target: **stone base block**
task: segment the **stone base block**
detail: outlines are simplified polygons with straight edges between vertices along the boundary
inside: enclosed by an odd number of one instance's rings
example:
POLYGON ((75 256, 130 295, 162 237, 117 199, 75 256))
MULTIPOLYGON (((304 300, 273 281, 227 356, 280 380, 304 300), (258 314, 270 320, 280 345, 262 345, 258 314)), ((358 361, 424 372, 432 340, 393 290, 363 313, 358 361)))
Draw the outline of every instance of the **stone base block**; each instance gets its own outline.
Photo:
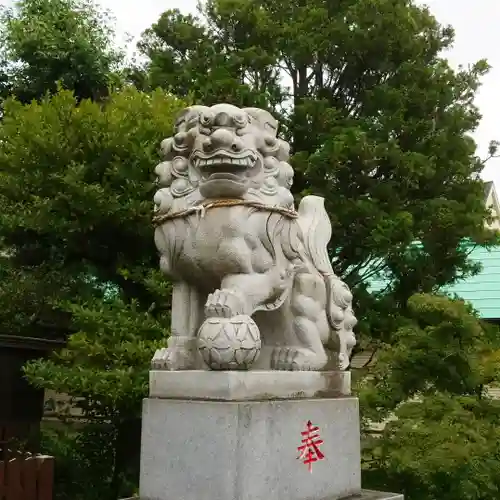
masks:
MULTIPOLYGON (((360 494, 348 497, 340 500, 404 500, 403 495, 388 493, 365 490, 362 490, 360 494)), ((131 498, 123 499, 121 500, 148 500, 143 498, 135 497, 131 498)), ((202 500, 213 500, 208 498, 202 500)), ((331 500, 330 498, 325 500, 331 500)))
MULTIPOLYGON (((333 500, 344 498, 371 500, 381 500, 386 497, 361 496, 360 459, 360 441, 357 398, 346 398, 251 401, 234 402, 163 399, 147 399, 144 403, 141 464, 140 500, 333 500), (311 458, 317 458, 310 467, 304 462, 308 456, 298 451, 308 427, 317 426, 318 452, 311 446, 311 458)), ((387 496, 393 500, 399 498, 387 496)))
POLYGON ((314 371, 220 371, 188 370, 190 371, 150 371, 150 397, 155 398, 178 399, 220 400, 233 401, 285 399, 299 399, 320 397, 329 398, 347 396, 351 395, 351 375, 349 371, 318 372, 314 371))

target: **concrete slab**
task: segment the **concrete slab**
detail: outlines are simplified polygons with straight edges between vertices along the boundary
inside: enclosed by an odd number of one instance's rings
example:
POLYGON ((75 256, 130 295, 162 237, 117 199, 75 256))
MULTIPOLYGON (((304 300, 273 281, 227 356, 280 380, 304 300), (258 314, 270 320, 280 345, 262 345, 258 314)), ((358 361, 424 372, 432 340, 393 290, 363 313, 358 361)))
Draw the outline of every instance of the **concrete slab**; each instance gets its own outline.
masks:
MULTIPOLYGON (((237 402, 160 399, 146 399, 144 405, 141 463, 140 500, 320 500, 344 498, 361 493, 359 420, 357 398, 303 399, 284 401, 251 401, 237 402), (318 428, 322 458, 313 463, 310 471, 298 449, 309 421, 318 428)), ((360 497, 364 500, 374 500, 378 497, 360 497)))
POLYGON ((349 396, 351 392, 351 373, 347 371, 316 372, 312 371, 208 371, 200 370, 178 371, 166 371, 158 370, 150 372, 150 397, 164 399, 179 399, 237 401, 287 399, 332 398, 349 396))

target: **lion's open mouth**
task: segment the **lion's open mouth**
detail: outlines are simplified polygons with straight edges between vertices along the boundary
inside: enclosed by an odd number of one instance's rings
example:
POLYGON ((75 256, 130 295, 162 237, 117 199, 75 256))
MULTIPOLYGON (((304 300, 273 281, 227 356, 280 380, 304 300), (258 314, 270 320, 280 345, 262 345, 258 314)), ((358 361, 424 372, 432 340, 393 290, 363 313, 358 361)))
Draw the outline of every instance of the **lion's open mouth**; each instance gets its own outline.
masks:
POLYGON ((195 155, 192 161, 194 165, 202 174, 205 179, 232 179, 237 180, 248 170, 254 166, 256 161, 256 157, 247 151, 244 155, 239 155, 222 152, 217 152, 209 156, 195 155))

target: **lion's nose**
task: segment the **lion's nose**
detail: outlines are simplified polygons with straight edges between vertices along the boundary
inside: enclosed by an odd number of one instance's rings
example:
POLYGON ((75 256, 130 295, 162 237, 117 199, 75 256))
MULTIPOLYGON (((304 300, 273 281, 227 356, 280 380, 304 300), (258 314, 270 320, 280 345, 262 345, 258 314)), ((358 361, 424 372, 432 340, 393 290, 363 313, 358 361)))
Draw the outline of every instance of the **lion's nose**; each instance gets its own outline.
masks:
POLYGON ((239 152, 243 149, 243 145, 241 140, 232 132, 226 129, 216 129, 210 136, 209 140, 204 143, 204 148, 205 152, 209 152, 214 150, 221 149, 230 150, 235 152, 239 152))

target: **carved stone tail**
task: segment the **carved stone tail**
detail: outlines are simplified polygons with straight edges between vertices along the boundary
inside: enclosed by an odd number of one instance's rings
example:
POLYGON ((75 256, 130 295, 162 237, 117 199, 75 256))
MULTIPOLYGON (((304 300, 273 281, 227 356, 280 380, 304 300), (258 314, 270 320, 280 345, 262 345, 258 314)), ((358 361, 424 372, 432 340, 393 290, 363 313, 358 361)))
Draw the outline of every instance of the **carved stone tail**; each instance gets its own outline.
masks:
POLYGON ((327 289, 327 299, 326 310, 328 319, 334 338, 331 339, 338 350, 340 369, 346 369, 349 365, 349 357, 356 342, 354 337, 353 328, 357 322, 352 310, 352 295, 347 285, 334 274, 327 248, 332 232, 330 220, 324 206, 324 198, 316 196, 307 196, 302 199, 298 209, 299 216, 298 221, 304 236, 304 241, 308 255, 317 270, 323 275, 327 289))
POLYGON ((328 253, 327 247, 331 238, 332 232, 331 224, 327 213, 324 206, 324 198, 310 195, 303 198, 300 203, 298 209, 298 222, 304 236, 304 241, 309 257, 316 268, 321 274, 326 275, 333 274, 333 270, 328 253))

